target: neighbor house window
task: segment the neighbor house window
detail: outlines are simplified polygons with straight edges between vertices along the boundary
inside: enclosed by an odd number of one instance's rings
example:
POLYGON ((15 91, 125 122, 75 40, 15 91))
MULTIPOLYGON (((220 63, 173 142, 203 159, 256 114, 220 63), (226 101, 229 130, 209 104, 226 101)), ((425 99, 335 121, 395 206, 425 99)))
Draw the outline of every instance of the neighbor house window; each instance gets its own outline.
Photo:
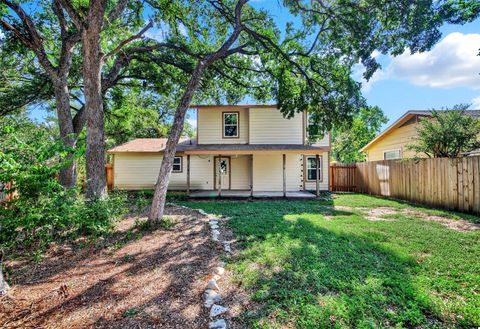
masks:
POLYGON ((182 171, 182 157, 174 157, 172 172, 175 173, 183 172, 182 171))
POLYGON ((223 113, 223 137, 226 138, 234 138, 239 137, 239 113, 237 112, 230 112, 226 113, 223 113))
POLYGON ((401 150, 397 149, 398 150, 393 150, 385 151, 384 154, 384 160, 390 160, 397 159, 401 159, 401 150))
MULTIPOLYGON (((306 159, 306 168, 307 180, 310 181, 316 181, 317 177, 317 164, 316 157, 314 156, 308 156, 306 159)), ((322 179, 322 157, 319 157, 319 171, 318 169, 319 177, 320 182, 322 179)))

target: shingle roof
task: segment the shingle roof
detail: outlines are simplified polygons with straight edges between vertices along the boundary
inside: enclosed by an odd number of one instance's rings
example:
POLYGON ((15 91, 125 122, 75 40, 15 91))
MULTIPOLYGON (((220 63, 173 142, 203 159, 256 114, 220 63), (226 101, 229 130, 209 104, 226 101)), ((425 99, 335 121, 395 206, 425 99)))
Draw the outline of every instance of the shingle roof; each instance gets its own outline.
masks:
MULTIPOLYGON (((138 138, 108 150, 108 153, 114 153, 137 152, 142 152, 151 153, 160 152, 164 150, 167 142, 167 138, 138 138)), ((179 144, 177 148, 178 151, 181 151, 181 148, 185 146, 190 140, 186 138, 182 138, 184 139, 180 139, 179 144)))
MULTIPOLYGON (((211 151, 213 153, 224 151, 276 151, 285 150, 312 151, 316 150, 321 151, 328 151, 330 147, 324 147, 296 144, 201 144, 197 144, 195 139, 181 139, 177 147, 177 152, 211 151)), ((167 140, 166 138, 139 138, 131 141, 108 150, 108 154, 117 153, 155 153, 164 151, 167 140)))

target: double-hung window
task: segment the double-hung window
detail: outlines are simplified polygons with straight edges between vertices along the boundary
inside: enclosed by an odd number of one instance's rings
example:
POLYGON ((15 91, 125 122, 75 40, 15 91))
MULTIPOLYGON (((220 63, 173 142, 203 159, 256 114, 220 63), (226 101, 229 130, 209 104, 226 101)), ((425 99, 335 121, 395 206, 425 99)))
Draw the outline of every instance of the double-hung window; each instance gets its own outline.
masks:
POLYGON ((316 156, 308 156, 306 159, 306 168, 307 180, 310 181, 316 181, 317 177, 317 172, 319 176, 320 177, 318 177, 321 182, 322 178, 322 157, 319 157, 319 166, 317 171, 317 163, 316 156))
POLYGON ((172 172, 175 173, 181 173, 182 171, 182 157, 174 157, 172 172))
POLYGON ((239 136, 239 113, 237 112, 224 112, 223 115, 223 137, 226 138, 238 138, 239 136))
POLYGON ((397 159, 401 159, 401 150, 399 149, 395 149, 397 150, 389 150, 384 152, 384 160, 390 160, 397 159))

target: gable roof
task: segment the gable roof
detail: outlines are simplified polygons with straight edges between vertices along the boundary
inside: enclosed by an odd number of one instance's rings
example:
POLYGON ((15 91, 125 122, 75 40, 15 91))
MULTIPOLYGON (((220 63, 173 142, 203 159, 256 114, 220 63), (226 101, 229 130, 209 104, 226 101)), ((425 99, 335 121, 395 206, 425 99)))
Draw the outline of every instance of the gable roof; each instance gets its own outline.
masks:
MULTIPOLYGON (((379 134, 366 145, 359 150, 362 152, 368 148, 382 138, 392 130, 397 128, 403 124, 416 115, 423 116, 431 116, 433 111, 431 110, 411 110, 413 111, 408 111, 383 131, 379 134)), ((465 114, 473 117, 480 118, 480 110, 465 110, 465 114)))

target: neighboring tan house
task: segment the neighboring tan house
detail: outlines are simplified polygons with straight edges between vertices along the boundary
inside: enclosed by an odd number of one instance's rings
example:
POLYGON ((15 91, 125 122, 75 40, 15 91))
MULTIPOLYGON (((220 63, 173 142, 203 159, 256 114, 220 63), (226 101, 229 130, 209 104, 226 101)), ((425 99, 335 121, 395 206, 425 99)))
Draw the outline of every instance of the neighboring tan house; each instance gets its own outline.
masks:
MULTIPOLYGON (((197 109, 197 139, 182 139, 178 146, 169 185, 169 190, 204 191, 210 192, 197 193, 197 196, 221 195, 226 196, 289 196, 313 195, 302 191, 326 191, 329 187, 328 169, 330 145, 329 133, 311 145, 308 143, 307 128, 307 114, 300 113, 290 119, 284 118, 275 105, 234 105, 218 106, 202 105, 193 107, 197 109), (319 164, 317 171, 317 160, 319 164)), ((137 139, 111 149, 107 152, 113 155, 114 188, 126 190, 149 189, 153 188, 158 176, 166 139, 137 139)))
MULTIPOLYGON (((367 155, 367 161, 373 161, 399 159, 418 157, 425 157, 425 154, 418 154, 414 151, 408 149, 406 146, 414 142, 417 135, 417 130, 419 126, 419 121, 423 118, 430 118, 432 111, 424 110, 426 111, 408 111, 360 150, 367 155)), ((470 111, 465 111, 466 115, 480 118, 480 110, 468 110, 470 111)))

